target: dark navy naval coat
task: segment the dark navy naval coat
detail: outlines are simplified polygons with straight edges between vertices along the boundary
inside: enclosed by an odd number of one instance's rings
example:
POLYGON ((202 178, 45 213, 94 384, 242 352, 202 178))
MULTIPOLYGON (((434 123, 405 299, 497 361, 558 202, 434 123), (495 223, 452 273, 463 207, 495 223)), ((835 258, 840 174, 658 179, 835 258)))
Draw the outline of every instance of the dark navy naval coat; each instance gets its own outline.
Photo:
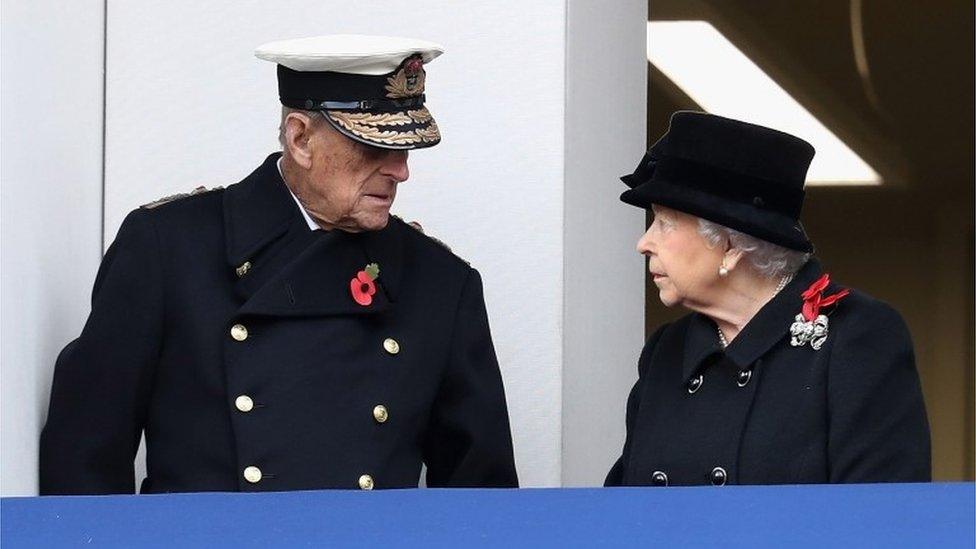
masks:
POLYGON ((134 459, 143 429, 147 439, 147 472, 141 492, 293 490, 297 489, 417 487, 423 463, 428 486, 514 487, 517 482, 504 390, 491 339, 479 274, 449 251, 394 217, 382 231, 354 234, 337 231, 311 231, 277 171, 277 153, 239 184, 130 212, 105 257, 95 281, 91 314, 80 336, 63 350, 57 361, 48 416, 39 447, 41 494, 133 493, 134 459), (370 262, 381 268, 371 304, 363 307, 353 299, 349 283, 370 262))
MULTIPOLYGON (((622 454, 607 476, 606 485, 796 484, 801 483, 910 482, 930 480, 930 436, 909 333, 899 314, 887 305, 855 290, 830 310, 827 342, 817 351, 809 345, 791 346, 789 329, 802 306, 801 293, 823 274, 815 258, 802 268, 793 281, 759 311, 723 353, 714 322, 697 312, 658 329, 648 340, 639 359, 639 379, 628 398, 626 417, 627 435, 622 454)), ((835 294, 840 288, 832 284, 823 295, 835 294)))

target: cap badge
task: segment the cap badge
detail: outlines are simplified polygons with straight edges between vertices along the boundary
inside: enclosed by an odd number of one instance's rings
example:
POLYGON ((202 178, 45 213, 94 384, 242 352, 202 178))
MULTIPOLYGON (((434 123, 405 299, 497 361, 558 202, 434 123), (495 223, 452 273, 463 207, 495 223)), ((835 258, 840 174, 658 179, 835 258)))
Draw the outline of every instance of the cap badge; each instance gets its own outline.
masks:
POLYGON ((829 274, 825 274, 815 282, 801 295, 803 299, 802 312, 796 316, 790 328, 791 339, 790 344, 795 347, 801 347, 808 343, 815 350, 819 350, 827 339, 829 323, 827 315, 821 313, 822 309, 834 305, 850 293, 848 288, 829 296, 823 296, 823 292, 830 283, 829 274))
POLYGON ((418 96, 424 92, 425 82, 425 72, 423 69, 423 61, 421 55, 413 55, 404 61, 399 69, 391 76, 387 80, 387 85, 384 87, 387 92, 386 97, 395 99, 418 96))

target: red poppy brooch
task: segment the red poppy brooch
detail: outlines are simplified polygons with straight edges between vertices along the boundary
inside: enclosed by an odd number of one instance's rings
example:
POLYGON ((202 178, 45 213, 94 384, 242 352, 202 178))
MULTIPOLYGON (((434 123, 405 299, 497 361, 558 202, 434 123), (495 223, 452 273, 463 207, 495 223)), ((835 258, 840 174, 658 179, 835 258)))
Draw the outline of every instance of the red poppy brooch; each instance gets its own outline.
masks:
POLYGON ((816 281, 802 294, 803 302, 802 312, 796 316, 790 330, 792 346, 801 347, 809 343, 814 350, 819 350, 827 339, 828 333, 828 317, 823 312, 826 308, 834 305, 850 293, 850 289, 844 289, 832 295, 824 296, 823 292, 830 283, 829 274, 825 274, 816 281))
POLYGON ((369 306, 373 300, 373 296, 376 292, 376 286, 374 281, 378 278, 380 270, 378 264, 371 263, 357 273, 355 277, 350 281, 350 289, 352 297, 360 306, 369 306))

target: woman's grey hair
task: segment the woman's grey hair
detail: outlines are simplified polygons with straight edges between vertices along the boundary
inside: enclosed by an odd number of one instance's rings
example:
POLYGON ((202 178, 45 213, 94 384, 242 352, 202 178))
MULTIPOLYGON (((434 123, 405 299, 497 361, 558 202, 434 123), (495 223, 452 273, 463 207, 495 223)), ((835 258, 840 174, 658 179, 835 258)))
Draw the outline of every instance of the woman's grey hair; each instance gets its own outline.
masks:
POLYGON ((710 221, 699 218, 699 233, 711 247, 717 246, 724 240, 728 239, 733 247, 743 251, 746 258, 756 271, 768 278, 776 278, 794 274, 809 260, 811 254, 793 250, 777 245, 710 221))
POLYGON ((324 120, 324 117, 320 111, 296 109, 285 106, 282 106, 280 122, 279 123, 279 132, 278 139, 283 151, 286 148, 285 121, 288 115, 292 113, 299 113, 304 114, 312 120, 313 124, 317 124, 320 120, 324 120))

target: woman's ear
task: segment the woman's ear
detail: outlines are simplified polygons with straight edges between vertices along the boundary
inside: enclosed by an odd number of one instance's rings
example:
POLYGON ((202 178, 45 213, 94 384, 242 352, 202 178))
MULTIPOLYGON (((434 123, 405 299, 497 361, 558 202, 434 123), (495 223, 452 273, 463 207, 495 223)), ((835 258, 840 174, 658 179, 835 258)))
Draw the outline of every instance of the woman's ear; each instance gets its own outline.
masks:
POLYGON ((305 169, 310 169, 312 162, 312 157, 311 148, 309 143, 313 135, 313 120, 307 115, 303 113, 292 112, 288 114, 284 121, 284 146, 290 156, 297 164, 305 169))
POLYGON ((738 248, 730 246, 723 256, 722 265, 727 271, 733 271, 735 268, 745 255, 744 251, 738 248))

